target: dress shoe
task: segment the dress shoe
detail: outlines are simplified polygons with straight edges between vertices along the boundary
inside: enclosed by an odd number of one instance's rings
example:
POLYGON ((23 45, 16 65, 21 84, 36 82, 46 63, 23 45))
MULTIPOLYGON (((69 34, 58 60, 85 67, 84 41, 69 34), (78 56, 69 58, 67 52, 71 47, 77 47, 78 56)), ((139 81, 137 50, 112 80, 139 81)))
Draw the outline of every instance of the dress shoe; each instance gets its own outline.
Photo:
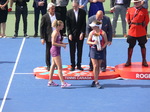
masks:
POLYGON ((24 34, 24 37, 28 38, 30 37, 26 34, 24 34))
POLYGON ((38 35, 36 32, 33 36, 34 38, 39 36, 38 35))
POLYGON ((129 62, 127 61, 125 65, 125 67, 127 67, 131 66, 131 62, 129 62))
POLYGON ((76 68, 79 70, 85 70, 80 66, 76 68))
POLYGON ((15 35, 11 38, 16 39, 14 38, 18 37, 18 34, 13 34, 15 35))
POLYGON ((148 64, 146 63, 142 63, 142 66, 147 67, 148 67, 148 64))
POLYGON ((73 66, 70 70, 70 71, 74 71, 75 69, 73 66))
POLYGON ((106 68, 102 67, 101 70, 102 72, 106 72, 106 68))
POLYGON ((93 71, 93 68, 89 68, 89 71, 93 71))
POLYGON ((142 63, 142 66, 147 67, 148 67, 148 65, 145 59, 142 63))
POLYGON ((50 66, 47 66, 47 71, 50 71, 50 66))
POLYGON ((67 36, 64 32, 62 36, 67 36))

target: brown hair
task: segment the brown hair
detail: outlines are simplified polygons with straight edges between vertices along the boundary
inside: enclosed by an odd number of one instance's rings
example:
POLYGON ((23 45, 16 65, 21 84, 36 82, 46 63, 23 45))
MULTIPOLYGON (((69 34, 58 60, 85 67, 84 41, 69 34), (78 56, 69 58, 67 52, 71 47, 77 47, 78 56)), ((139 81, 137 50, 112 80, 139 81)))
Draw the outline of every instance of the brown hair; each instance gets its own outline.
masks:
POLYGON ((99 25, 103 23, 97 20, 94 20, 93 23, 96 23, 94 24, 99 25))

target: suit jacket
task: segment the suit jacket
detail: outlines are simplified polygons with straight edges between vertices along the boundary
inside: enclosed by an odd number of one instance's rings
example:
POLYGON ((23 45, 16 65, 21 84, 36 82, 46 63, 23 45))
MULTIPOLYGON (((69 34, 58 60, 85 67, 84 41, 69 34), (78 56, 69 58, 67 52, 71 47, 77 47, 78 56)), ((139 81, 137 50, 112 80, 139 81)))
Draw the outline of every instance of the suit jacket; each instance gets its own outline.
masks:
MULTIPOLYGON (((132 0, 123 0, 124 4, 124 5, 126 8, 130 6, 130 1, 132 0)), ((111 8, 115 6, 116 4, 115 5, 116 1, 117 0, 110 0, 110 6, 111 8)))
POLYGON ((69 9, 71 10, 67 11, 66 22, 68 35, 72 34, 71 35, 73 36, 73 40, 75 38, 79 38, 79 36, 81 33, 85 33, 86 27, 86 14, 85 10, 81 9, 79 9, 78 14, 78 19, 76 23, 76 21, 74 11, 73 9, 69 9))
MULTIPOLYGON (((105 16, 103 16, 102 23, 102 30, 106 32, 107 37, 108 41, 110 41, 111 43, 112 39, 112 27, 111 22, 109 17, 105 16)), ((95 20, 96 20, 96 16, 94 15, 90 17, 88 21, 86 30, 86 34, 90 34, 88 33, 92 30, 90 26, 88 25, 91 23, 95 20)))
MULTIPOLYGON (((33 6, 34 8, 38 8, 38 2, 41 0, 33 0, 33 6)), ((43 7, 47 7, 47 0, 42 0, 45 2, 43 7)))
MULTIPOLYGON (((41 19, 40 30, 41 39, 43 39, 48 42, 51 42, 51 38, 52 28, 51 26, 52 22, 51 24, 49 13, 45 13, 47 14, 43 15, 41 19)), ((60 14, 59 13, 55 13, 57 21, 58 20, 60 20, 60 14)))
POLYGON ((25 3, 31 1, 29 0, 24 0, 22 1, 16 0, 13 2, 16 2, 16 5, 19 6, 27 6, 27 3, 25 3))
POLYGON ((146 3, 143 4, 143 7, 148 9, 148 0, 142 0, 146 3))

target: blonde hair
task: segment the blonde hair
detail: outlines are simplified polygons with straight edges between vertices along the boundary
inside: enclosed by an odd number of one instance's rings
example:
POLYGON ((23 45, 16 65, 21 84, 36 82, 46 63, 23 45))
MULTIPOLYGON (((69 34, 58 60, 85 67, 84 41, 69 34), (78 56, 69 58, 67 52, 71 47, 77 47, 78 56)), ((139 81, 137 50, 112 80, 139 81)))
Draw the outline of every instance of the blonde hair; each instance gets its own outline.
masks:
POLYGON ((59 26, 62 26, 60 25, 64 23, 60 20, 54 20, 52 24, 52 27, 56 27, 55 28, 59 26))

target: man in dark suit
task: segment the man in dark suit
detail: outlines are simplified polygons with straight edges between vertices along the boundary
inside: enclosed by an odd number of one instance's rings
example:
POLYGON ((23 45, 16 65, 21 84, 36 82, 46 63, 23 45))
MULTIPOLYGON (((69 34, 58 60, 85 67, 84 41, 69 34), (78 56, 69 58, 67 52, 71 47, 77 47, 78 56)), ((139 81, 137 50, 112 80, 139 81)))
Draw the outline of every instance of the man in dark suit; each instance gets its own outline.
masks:
POLYGON ((38 27, 39 23, 38 25, 39 21, 40 10, 42 15, 46 14, 47 10, 46 11, 47 5, 47 0, 35 0, 33 1, 34 13, 34 25, 35 35, 34 33, 33 37, 37 37, 38 35, 38 27))
POLYGON ((68 11, 67 13, 66 22, 67 24, 68 38, 70 50, 71 63, 72 69, 71 67, 71 71, 74 71, 75 70, 75 66, 77 65, 77 69, 82 70, 84 69, 81 67, 82 53, 83 43, 85 34, 86 26, 86 13, 83 9, 79 9, 79 2, 77 0, 73 0, 72 5, 73 8, 68 11), (77 64, 75 61, 75 57, 76 47, 77 49, 77 64))
MULTIPOLYGON (((110 20, 110 18, 104 15, 103 16, 103 11, 99 10, 96 14, 96 15, 91 16, 88 20, 86 34, 89 34, 90 30, 91 32, 91 27, 88 25, 91 23, 95 20, 101 21, 102 23, 102 30, 106 32, 108 41, 108 45, 111 45, 112 41, 112 26, 110 20)), ((104 50, 104 59, 101 65, 101 69, 103 73, 104 71, 105 73, 107 65, 106 56, 106 47, 104 50)), ((93 67, 91 61, 90 62, 90 71, 94 70, 93 69, 93 67)))
POLYGON ((129 6, 130 6, 130 1, 132 0, 110 0, 111 13, 112 11, 113 13, 113 19, 112 23, 113 31, 113 37, 117 36, 115 35, 116 33, 117 21, 120 14, 121 17, 123 31, 123 36, 126 37, 127 37, 126 24, 126 20, 125 19, 126 15, 126 11, 129 6))
POLYGON ((14 38, 18 37, 18 33, 20 20, 21 15, 22 15, 23 23, 24 37, 29 38, 29 36, 27 34, 27 27, 28 25, 27 24, 28 20, 27 22, 28 13, 28 9, 27 2, 31 1, 29 0, 10 0, 10 6, 11 8, 14 2, 16 3, 15 14, 16 19, 15 22, 15 33, 13 37, 11 38, 14 38))
POLYGON ((51 64, 50 61, 50 57, 52 56, 50 56, 51 40, 51 34, 53 30, 52 26, 51 25, 53 21, 57 19, 58 20, 60 20, 60 15, 59 13, 55 13, 55 4, 51 3, 49 3, 47 8, 48 12, 47 14, 46 12, 46 14, 42 16, 40 27, 41 41, 42 44, 46 43, 46 61, 47 69, 49 72, 51 64))
POLYGON ((67 7, 67 6, 69 2, 69 0, 51 0, 56 6, 56 7, 55 11, 59 13, 60 13, 61 17, 62 22, 63 20, 64 26, 64 27, 62 31, 64 37, 65 35, 66 37, 66 22, 65 24, 66 19, 67 7))

